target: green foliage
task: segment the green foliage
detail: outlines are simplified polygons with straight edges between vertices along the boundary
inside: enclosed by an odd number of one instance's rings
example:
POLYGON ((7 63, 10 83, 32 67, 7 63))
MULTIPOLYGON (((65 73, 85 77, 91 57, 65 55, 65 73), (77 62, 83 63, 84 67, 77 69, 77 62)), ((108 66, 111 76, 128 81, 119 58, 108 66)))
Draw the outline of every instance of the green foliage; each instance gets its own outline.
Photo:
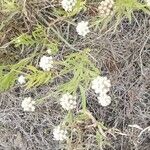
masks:
POLYGON ((15 84, 19 74, 24 74, 27 81, 26 86, 26 88, 30 88, 40 86, 38 85, 46 84, 51 80, 52 76, 51 72, 44 72, 40 70, 39 71, 36 67, 29 65, 27 65, 31 59, 32 58, 27 58, 22 60, 16 64, 8 66, 0 66, 0 78, 1 82, 0 87, 0 91, 4 91, 10 88, 15 84))
POLYGON ((39 70, 33 66, 29 65, 26 67, 26 68, 28 72, 27 72, 26 76, 27 82, 26 84, 27 88, 36 87, 43 84, 47 84, 51 79, 52 77, 51 72, 44 72, 39 70))
POLYGON ((79 87, 79 86, 83 86, 86 89, 93 78, 97 76, 99 73, 99 71, 90 60, 88 56, 89 52, 89 49, 85 49, 85 50, 80 52, 74 53, 73 53, 68 56, 67 57, 65 61, 60 64, 64 66, 64 67, 60 73, 60 76, 65 75, 69 75, 71 73, 73 77, 67 82, 60 86, 60 91, 64 92, 64 93, 68 92, 70 93, 74 93, 74 95, 79 87))
POLYGON ((117 22, 118 23, 120 23, 120 21, 124 16, 128 18, 130 22, 131 22, 134 11, 142 10, 143 11, 149 14, 150 14, 150 12, 145 6, 147 5, 140 3, 142 2, 138 2, 137 0, 116 0, 114 10, 116 16, 117 22))
POLYGON ((22 34, 18 37, 15 39, 14 38, 15 46, 18 47, 21 45, 29 46, 30 44, 32 46, 35 42, 32 38, 32 36, 25 33, 22 34))
POLYGON ((40 44, 42 44, 43 45, 48 43, 48 38, 46 33, 46 29, 42 26, 41 25, 37 25, 34 29, 32 33, 32 37, 35 42, 35 43, 40 44))
POLYGON ((16 64, 9 66, 0 66, 0 80, 1 82, 0 87, 0 91, 4 91, 10 88, 14 85, 18 75, 21 71, 27 64, 29 62, 30 58, 26 58, 22 60, 16 64))
POLYGON ((52 39, 53 40, 49 40, 48 36, 47 38, 46 30, 43 26, 39 25, 37 25, 34 29, 32 33, 30 34, 27 33, 23 33, 19 36, 13 39, 13 41, 16 47, 23 46, 28 46, 26 47, 32 46, 36 47, 37 45, 40 46, 41 46, 47 49, 51 49, 52 53, 52 54, 56 54, 58 51, 58 42, 56 42, 56 41, 52 39))

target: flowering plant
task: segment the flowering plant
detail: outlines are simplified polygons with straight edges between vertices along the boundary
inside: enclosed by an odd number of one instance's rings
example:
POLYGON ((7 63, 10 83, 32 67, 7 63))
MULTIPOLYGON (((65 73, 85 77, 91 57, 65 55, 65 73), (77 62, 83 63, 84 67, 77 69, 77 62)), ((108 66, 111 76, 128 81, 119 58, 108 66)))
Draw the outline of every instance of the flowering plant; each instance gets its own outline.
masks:
POLYGON ((101 76, 101 71, 97 66, 94 58, 91 53, 93 45, 86 44, 77 47, 75 43, 76 39, 80 39, 80 42, 86 42, 86 39, 92 40, 90 36, 97 26, 101 31, 111 24, 115 30, 122 19, 127 18, 131 22, 133 18, 134 11, 141 10, 150 15, 150 4, 149 0, 141 2, 137 0, 106 0, 96 1, 76 0, 44 1, 43 0, 37 12, 31 13, 30 10, 37 10, 37 3, 34 9, 28 9, 28 7, 32 7, 33 1, 24 1, 23 5, 19 1, 13 0, 1 0, 0 5, 1 3, 2 13, 8 18, 0 24, 0 36, 2 40, 12 27, 5 33, 3 30, 10 24, 15 24, 20 18, 20 22, 24 21, 19 27, 16 27, 17 30, 13 36, 8 40, 11 40, 0 48, 5 50, 14 48, 18 53, 18 57, 12 61, 12 57, 8 57, 10 61, 6 61, 0 65, 0 92, 5 91, 16 85, 25 90, 47 84, 54 89, 44 97, 38 99, 37 101, 31 97, 22 97, 22 101, 20 105, 23 111, 28 113, 38 111, 38 105, 44 103, 44 100, 49 98, 52 92, 53 93, 57 94, 57 99, 59 104, 60 110, 64 115, 58 125, 54 124, 53 134, 54 140, 67 143, 68 149, 72 149, 74 141, 73 136, 80 140, 81 146, 83 139, 89 139, 84 134, 85 130, 93 134, 94 141, 96 139, 97 143, 101 149, 107 144, 107 135, 109 134, 113 135, 115 131, 113 132, 106 127, 101 120, 97 120, 90 110, 88 104, 91 100, 87 95, 92 93, 94 103, 98 102, 100 109, 107 109, 112 104, 114 100, 110 92, 112 83, 108 76, 101 76), (88 18, 84 15, 88 13, 88 18), (20 31, 20 26, 23 27, 20 31), (5 34, 2 37, 1 34, 5 34))

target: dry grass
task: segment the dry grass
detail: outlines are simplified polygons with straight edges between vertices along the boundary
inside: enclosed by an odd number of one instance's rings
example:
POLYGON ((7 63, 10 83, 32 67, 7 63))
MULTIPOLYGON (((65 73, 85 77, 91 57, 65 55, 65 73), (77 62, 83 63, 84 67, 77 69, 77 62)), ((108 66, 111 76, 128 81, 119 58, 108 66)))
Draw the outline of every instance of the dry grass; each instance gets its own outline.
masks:
MULTIPOLYGON (((135 14, 135 19, 131 24, 126 20, 124 20, 115 32, 111 29, 104 31, 95 30, 85 39, 81 39, 75 34, 73 26, 69 23, 64 22, 60 24, 58 20, 57 26, 63 37, 76 48, 81 49, 88 47, 92 49, 91 57, 97 66, 101 71, 102 75, 107 75, 110 79, 112 83, 112 88, 110 94, 113 100, 111 105, 105 108, 101 107, 96 100, 95 96, 92 91, 89 90, 88 101, 88 107, 97 120, 102 121, 107 127, 118 128, 121 132, 127 135, 121 135, 115 134, 115 137, 108 135, 112 147, 106 147, 105 150, 149 150, 150 144, 150 133, 146 130, 139 138, 140 131, 139 129, 128 127, 128 125, 136 124, 143 128, 150 126, 150 64, 149 60, 150 56, 150 32, 149 25, 150 27, 149 17, 140 12, 135 14)), ((65 148, 65 145, 60 145, 52 139, 52 129, 54 125, 58 124, 63 116, 63 112, 57 102, 55 97, 50 98, 43 104, 37 108, 35 113, 24 113, 20 107, 22 99, 26 96, 31 96, 35 98, 39 98, 51 92, 51 87, 50 85, 24 91, 23 87, 16 87, 6 92, 0 94, 0 149, 5 150, 18 150, 16 149, 25 150, 57 150, 65 148)), ((33 26, 39 21, 47 27, 47 22, 55 22, 54 17, 46 11, 53 4, 46 0, 42 3, 30 2, 26 5, 27 16, 23 15, 15 16, 4 28, 0 35, 1 45, 10 41, 11 38, 23 32, 31 32, 33 26)), ((0 64, 2 59, 5 61, 14 57, 13 62, 17 61, 16 56, 22 58, 28 54, 28 49, 25 49, 24 54, 20 55, 20 51, 15 49, 13 44, 8 48, 7 48, 4 55, 6 60, 0 52, 0 64), (11 48, 12 56, 9 56, 8 50, 11 48)), ((96 150, 100 149, 96 145, 95 139, 91 136, 86 141, 82 140, 86 147, 80 147, 80 145, 74 149, 84 150, 96 150)), ((71 49, 65 44, 61 44, 61 51, 58 57, 62 57, 64 53, 66 53, 71 49)), ((77 18, 77 20, 85 19, 85 20, 90 18, 81 13, 77 18)), ((92 129, 89 131, 83 131, 83 136, 91 135, 92 129)), ((5 16, 0 15, 0 19, 5 16)))

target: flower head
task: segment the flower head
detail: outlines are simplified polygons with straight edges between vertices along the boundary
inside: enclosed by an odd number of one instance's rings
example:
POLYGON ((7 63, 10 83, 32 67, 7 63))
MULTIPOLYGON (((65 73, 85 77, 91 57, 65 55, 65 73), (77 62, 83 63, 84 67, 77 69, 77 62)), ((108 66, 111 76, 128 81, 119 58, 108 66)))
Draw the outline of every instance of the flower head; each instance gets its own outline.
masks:
POLYGON ((25 84, 26 82, 25 77, 22 75, 21 74, 18 78, 18 82, 21 84, 25 84))
POLYGON ((35 105, 35 101, 33 101, 31 97, 28 97, 23 100, 21 105, 25 112, 26 111, 34 111, 35 110, 35 106, 33 105, 35 105))
POLYGON ((53 69, 53 59, 51 55, 50 57, 43 55, 45 56, 42 56, 40 60, 39 65, 44 71, 49 71, 52 67, 53 69))
POLYGON ((53 133, 54 139, 58 141, 62 141, 67 139, 67 131, 63 129, 60 128, 62 127, 58 126, 54 128, 53 133))
POLYGON ((76 102, 76 97, 71 95, 68 93, 65 94, 61 96, 63 97, 60 99, 60 103, 62 107, 66 110, 71 110, 75 108, 76 108, 77 103, 76 102))
POLYGON ((76 5, 77 1, 78 0, 62 0, 61 4, 64 10, 70 12, 68 11, 72 11, 74 6, 76 5))
POLYGON ((111 86, 110 80, 106 79, 108 78, 106 77, 99 76, 93 80, 92 83, 92 89, 96 91, 95 92, 96 94, 100 94, 101 92, 101 94, 106 93, 108 92, 111 86))
POLYGON ((99 12, 102 17, 106 17, 107 16, 112 15, 113 12, 114 0, 105 0, 101 2, 98 8, 99 12))
POLYGON ((108 78, 106 77, 99 76, 93 80, 92 83, 92 89, 96 92, 94 93, 98 94, 98 98, 97 96, 99 103, 103 106, 108 106, 111 102, 111 98, 108 94, 107 96, 107 93, 110 89, 111 85, 110 80, 106 79, 108 78))
POLYGON ((79 22, 76 28, 77 33, 82 36, 85 37, 87 33, 88 34, 90 31, 88 26, 88 22, 86 21, 83 21, 79 22))
POLYGON ((98 97, 98 101, 101 105, 105 107, 106 106, 108 106, 111 102, 111 97, 109 95, 105 94, 100 94, 98 97))

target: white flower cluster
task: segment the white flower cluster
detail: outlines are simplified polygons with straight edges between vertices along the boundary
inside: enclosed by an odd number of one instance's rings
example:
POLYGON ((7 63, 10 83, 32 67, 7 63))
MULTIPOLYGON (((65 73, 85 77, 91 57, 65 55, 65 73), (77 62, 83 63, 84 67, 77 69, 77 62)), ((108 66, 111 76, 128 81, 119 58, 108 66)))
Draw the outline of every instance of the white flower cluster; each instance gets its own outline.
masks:
POLYGON ((146 6, 150 6, 150 0, 145 0, 145 3, 148 5, 146 6))
POLYGON ((68 93, 64 94, 63 94, 60 100, 60 103, 62 107, 66 110, 71 110, 75 108, 76 108, 77 102, 76 101, 76 97, 71 95, 68 93))
POLYGON ((79 22, 76 28, 77 33, 82 36, 85 37, 90 31, 88 26, 88 22, 86 21, 83 21, 79 22))
POLYGON ((35 105, 34 107, 35 104, 35 100, 34 102, 31 97, 26 97, 22 102, 22 104, 21 105, 25 112, 26 111, 32 111, 32 113, 35 109, 35 105))
POLYGON ((21 74, 18 78, 18 82, 21 84, 25 84, 26 82, 25 77, 22 75, 21 74))
POLYGON ((108 78, 106 77, 99 76, 93 80, 92 83, 92 89, 96 91, 94 92, 98 94, 101 93, 107 93, 109 90, 111 86, 110 80, 106 79, 108 78))
POLYGON ((111 102, 111 97, 105 93, 106 94, 102 93, 104 94, 99 94, 98 98, 97 96, 98 100, 98 101, 101 105, 105 107, 106 106, 108 106, 111 102))
POLYGON ((101 2, 98 8, 100 15, 100 16, 105 17, 111 15, 112 15, 113 11, 112 9, 113 9, 114 4, 114 0, 105 0, 101 2))
POLYGON ((92 83, 92 88, 95 92, 95 93, 99 95, 98 98, 99 102, 102 106, 106 106, 110 104, 111 102, 111 98, 108 94, 107 96, 107 93, 110 89, 111 85, 110 80, 106 79, 108 78, 106 77, 99 76, 93 80, 92 83))
POLYGON ((60 128, 62 127, 58 126, 54 128, 53 133, 54 139, 58 141, 62 141, 67 139, 67 131, 63 129, 60 128))
POLYGON ((52 56, 48 56, 50 57, 43 55, 45 56, 42 56, 40 60, 39 65, 44 71, 50 71, 51 68, 53 68, 53 60, 52 56))
POLYGON ((77 1, 78 0, 62 0, 61 4, 64 10, 67 11, 72 11, 74 6, 76 5, 77 1))

